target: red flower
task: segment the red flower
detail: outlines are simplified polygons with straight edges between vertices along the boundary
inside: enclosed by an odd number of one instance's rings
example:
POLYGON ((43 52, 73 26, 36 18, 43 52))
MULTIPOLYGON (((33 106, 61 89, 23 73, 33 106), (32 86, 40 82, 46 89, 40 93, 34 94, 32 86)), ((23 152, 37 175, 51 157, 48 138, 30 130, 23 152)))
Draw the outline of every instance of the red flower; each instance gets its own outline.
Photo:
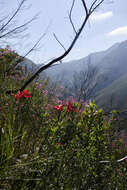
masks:
POLYGON ((67 110, 68 112, 72 112, 74 109, 71 101, 69 100, 67 104, 67 110))
POLYGON ((22 92, 22 93, 25 98, 31 98, 33 96, 31 96, 29 91, 25 90, 22 92))
POLYGON ((30 92, 26 90, 25 90, 22 92, 18 91, 16 95, 15 94, 15 99, 18 100, 22 98, 23 97, 28 98, 32 97, 30 94, 30 92))
POLYGON ((53 106, 53 109, 55 109, 59 111, 62 111, 64 104, 61 104, 57 106, 53 106))
POLYGON ((22 97, 22 94, 19 90, 15 96, 15 99, 18 100, 22 97))

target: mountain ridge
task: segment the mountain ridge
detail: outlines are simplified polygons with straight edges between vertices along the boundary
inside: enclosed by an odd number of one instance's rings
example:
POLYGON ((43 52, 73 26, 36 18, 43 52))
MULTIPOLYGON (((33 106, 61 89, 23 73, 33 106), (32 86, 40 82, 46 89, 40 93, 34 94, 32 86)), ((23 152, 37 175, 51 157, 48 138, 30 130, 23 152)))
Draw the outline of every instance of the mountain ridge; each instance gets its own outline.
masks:
MULTIPOLYGON (((108 101, 109 100, 109 96, 111 96, 112 88, 115 89, 113 93, 116 94, 115 91, 117 92, 121 90, 121 95, 118 101, 118 106, 123 96, 122 97, 122 93, 127 94, 123 91, 127 91, 126 88, 126 82, 123 80, 127 80, 126 76, 127 74, 127 40, 125 41, 118 43, 116 43, 112 46, 104 51, 91 53, 91 54, 85 57, 78 60, 74 60, 69 62, 61 63, 56 66, 51 67, 44 72, 48 76, 54 81, 58 81, 59 79, 63 80, 66 84, 68 84, 73 80, 73 76, 75 72, 79 73, 86 70, 88 64, 97 67, 99 75, 101 78, 99 86, 95 95, 94 96, 96 99, 101 101, 97 101, 99 105, 103 105, 101 99, 107 100, 108 101), (117 83, 118 83, 119 87, 115 88, 117 83), (121 85, 123 82, 123 86, 122 89, 121 89, 121 85), (104 95, 107 94, 107 96, 104 95), (125 90, 124 88, 125 85, 125 90)), ((26 62, 27 58, 23 63, 30 71, 35 72, 39 67, 40 69, 41 65, 37 65, 32 62, 32 66, 30 66, 30 60, 26 62), (32 69, 33 66, 33 71, 32 69)), ((44 76, 43 71, 40 75, 40 78, 43 74, 44 76)), ((125 97, 124 96, 123 101, 125 101, 125 97)), ((105 104, 107 104, 105 100, 105 104)), ((123 103, 120 104, 123 105, 123 103)))

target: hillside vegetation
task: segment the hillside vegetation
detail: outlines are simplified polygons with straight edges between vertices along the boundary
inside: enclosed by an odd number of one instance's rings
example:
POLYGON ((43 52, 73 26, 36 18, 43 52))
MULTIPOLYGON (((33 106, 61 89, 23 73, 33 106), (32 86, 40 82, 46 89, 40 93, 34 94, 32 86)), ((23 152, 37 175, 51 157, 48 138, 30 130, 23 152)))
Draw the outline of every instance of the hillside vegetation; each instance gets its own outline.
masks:
POLYGON ((6 190, 37 190, 41 189, 50 190, 55 190, 59 189, 68 190, 80 190, 86 189, 90 190, 95 189, 112 190, 117 189, 122 190, 127 189, 127 185, 126 181, 127 177, 127 163, 126 159, 127 151, 126 134, 119 134, 117 131, 117 127, 118 117, 116 111, 107 116, 105 114, 103 110, 98 108, 94 102, 77 102, 74 98, 63 99, 64 89, 63 87, 55 83, 48 78, 42 81, 36 80, 28 88, 21 92, 19 91, 9 95, 5 92, 9 89, 14 90, 19 88, 25 81, 27 76, 26 76, 22 67, 14 67, 14 60, 18 57, 17 53, 8 48, 2 49, 0 49, 1 55, 0 72, 1 76, 0 81, 0 112, 1 110, 0 119, 0 188, 6 190))
POLYGON ((97 97, 96 98, 96 102, 100 105, 98 106, 103 106, 107 105, 107 109, 108 107, 108 105, 110 109, 111 105, 111 100, 112 102, 112 108, 117 109, 122 109, 120 110, 127 108, 127 104, 126 100, 127 96, 127 74, 124 74, 123 76, 113 82, 107 87, 100 91, 97 97))

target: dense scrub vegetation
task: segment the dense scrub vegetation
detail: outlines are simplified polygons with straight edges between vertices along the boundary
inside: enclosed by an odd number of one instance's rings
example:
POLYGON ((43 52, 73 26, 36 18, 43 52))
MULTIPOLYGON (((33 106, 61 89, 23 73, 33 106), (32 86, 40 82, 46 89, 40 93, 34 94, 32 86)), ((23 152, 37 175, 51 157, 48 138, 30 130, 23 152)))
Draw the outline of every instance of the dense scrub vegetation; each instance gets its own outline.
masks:
POLYGON ((33 82, 27 89, 22 92, 19 91, 15 94, 7 95, 6 92, 7 88, 15 89, 25 81, 25 76, 21 67, 15 66, 15 59, 19 55, 8 47, 4 49, 0 49, 0 112, 0 186, 1 190, 37 190, 41 189, 50 190, 54 190, 58 189, 65 190, 85 190, 83 189, 94 190, 116 190, 114 189, 125 190, 127 187, 127 162, 126 160, 118 162, 117 161, 127 155, 126 143, 124 140, 123 136, 118 136, 117 129, 117 124, 118 120, 117 113, 115 110, 111 115, 106 116, 102 109, 98 109, 94 102, 77 102, 72 97, 67 100, 67 99, 60 98, 64 90, 61 86, 51 85, 51 82, 47 79, 40 83, 39 80, 33 82), (101 162, 107 160, 110 162, 101 162))

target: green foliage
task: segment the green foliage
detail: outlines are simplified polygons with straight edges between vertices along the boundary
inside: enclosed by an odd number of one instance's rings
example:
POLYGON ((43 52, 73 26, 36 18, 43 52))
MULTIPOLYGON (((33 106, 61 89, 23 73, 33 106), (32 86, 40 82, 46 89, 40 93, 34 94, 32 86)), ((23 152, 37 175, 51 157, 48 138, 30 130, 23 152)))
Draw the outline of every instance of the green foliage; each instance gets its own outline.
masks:
MULTIPOLYGON (((122 141, 117 138, 115 126, 117 121, 115 120, 117 112, 112 113, 110 118, 106 117, 102 109, 97 108, 94 102, 90 102, 89 104, 83 104, 76 102, 66 101, 60 110, 56 98, 56 97, 50 95, 46 89, 48 85, 48 80, 39 86, 37 83, 33 83, 28 90, 31 94, 33 98, 27 98, 23 96, 19 99, 15 99, 15 95, 7 96, 4 91, 0 91, 0 109, 1 113, 0 118, 0 188, 7 190, 13 189, 16 190, 40 190, 38 189, 53 190, 57 189, 66 190, 82 190, 86 189, 91 190, 103 190, 113 190, 117 189, 122 190, 127 188, 126 182, 127 172, 126 161, 118 163, 117 160, 125 156, 127 152, 126 148, 122 149, 122 141), (104 160, 109 160, 109 163, 100 163, 104 160)), ((9 81, 7 80, 5 85, 9 87, 9 81)))
POLYGON ((21 83, 24 79, 24 76, 23 71, 21 67, 22 66, 17 66, 16 60, 17 61, 19 59, 19 55, 13 50, 8 46, 5 48, 0 48, 0 82, 1 86, 0 87, 0 91, 1 91, 5 92, 8 88, 12 88, 11 89, 18 86, 19 85, 21 85, 21 83))

